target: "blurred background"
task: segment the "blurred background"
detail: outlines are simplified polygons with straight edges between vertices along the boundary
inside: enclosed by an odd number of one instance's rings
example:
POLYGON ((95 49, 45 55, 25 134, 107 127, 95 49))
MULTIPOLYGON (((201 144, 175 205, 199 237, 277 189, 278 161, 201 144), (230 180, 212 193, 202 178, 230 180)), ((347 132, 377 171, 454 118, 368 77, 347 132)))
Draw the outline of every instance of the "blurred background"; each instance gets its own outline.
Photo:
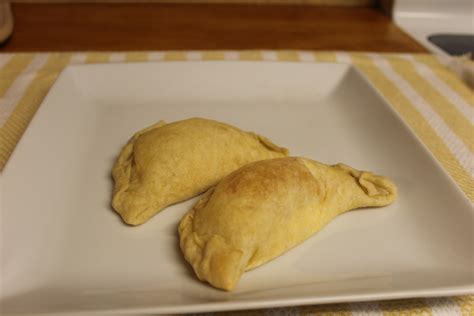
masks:
POLYGON ((141 1, 121 0, 19 0, 0 3, 0 39, 3 51, 46 51, 117 50, 268 49, 348 50, 355 51, 403 52, 433 52, 460 55, 473 52, 473 0, 173 0, 147 0, 141 1))
POLYGON ((443 57, 454 56, 459 58, 446 60, 445 64, 462 77, 469 85, 474 86, 474 67, 466 67, 466 61, 471 60, 474 49, 474 33, 473 22, 474 0, 139 0, 20 0, 0 1, 0 52, 144 51, 171 50, 293 50, 416 53, 433 53, 443 57))

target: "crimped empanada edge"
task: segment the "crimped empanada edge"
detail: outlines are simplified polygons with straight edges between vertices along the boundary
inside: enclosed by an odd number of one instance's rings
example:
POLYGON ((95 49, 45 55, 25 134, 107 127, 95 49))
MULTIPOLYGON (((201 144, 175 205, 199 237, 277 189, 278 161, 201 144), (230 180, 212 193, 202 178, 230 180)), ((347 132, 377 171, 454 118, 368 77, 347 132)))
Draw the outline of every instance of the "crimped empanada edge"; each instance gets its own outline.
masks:
POLYGON ((135 133, 121 151, 112 169, 112 177, 114 181, 114 186, 112 202, 112 207, 121 215, 123 220, 127 223, 129 223, 128 218, 126 218, 120 209, 119 204, 126 197, 124 196, 129 187, 134 148, 134 145, 138 137, 148 132, 166 125, 165 121, 160 120, 156 123, 135 133))

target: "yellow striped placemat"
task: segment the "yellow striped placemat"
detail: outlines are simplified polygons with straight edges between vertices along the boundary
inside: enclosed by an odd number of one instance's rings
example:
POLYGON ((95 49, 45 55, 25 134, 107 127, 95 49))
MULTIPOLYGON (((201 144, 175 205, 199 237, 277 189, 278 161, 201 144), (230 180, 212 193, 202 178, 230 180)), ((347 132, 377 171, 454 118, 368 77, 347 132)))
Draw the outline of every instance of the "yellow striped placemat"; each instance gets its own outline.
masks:
MULTIPOLYGON (((250 51, 187 51, 99 53, 95 52, 79 53, 38 53, 0 54, 0 170, 2 170, 20 138, 52 85, 64 67, 71 64, 161 61, 218 60, 293 61, 298 62, 336 62, 353 64, 368 78, 406 122, 412 130, 427 147, 469 198, 474 202, 474 92, 453 72, 445 66, 446 59, 427 54, 382 54, 366 53, 248 50, 250 51)), ((403 300, 395 301, 298 307, 264 310, 264 314, 293 315, 368 315, 474 315, 474 296, 403 300)), ((262 311, 224 313, 224 314, 246 315, 250 313, 261 315, 262 311)))

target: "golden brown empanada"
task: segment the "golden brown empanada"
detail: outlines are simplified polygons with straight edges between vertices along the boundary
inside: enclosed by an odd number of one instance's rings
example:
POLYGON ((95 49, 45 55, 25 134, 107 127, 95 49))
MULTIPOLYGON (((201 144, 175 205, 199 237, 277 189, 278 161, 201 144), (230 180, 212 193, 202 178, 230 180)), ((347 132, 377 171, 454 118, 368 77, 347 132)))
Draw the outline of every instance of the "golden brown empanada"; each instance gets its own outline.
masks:
POLYGON ((165 207, 192 197, 206 190, 217 183, 221 178, 244 165, 259 160, 287 156, 288 150, 277 146, 265 138, 250 132, 245 132, 227 124, 207 119, 193 118, 168 124, 161 122, 136 133, 122 150, 113 168, 112 174, 115 181, 112 203, 113 208, 120 214, 125 222, 132 225, 142 224, 165 207))
POLYGON ((227 176, 215 187, 209 190, 182 219, 179 226, 180 245, 185 258, 192 266, 199 279, 204 280, 218 288, 232 291, 245 271, 255 268, 280 255, 310 237, 338 215, 352 209, 371 206, 383 206, 391 203, 396 198, 397 192, 395 185, 385 177, 375 175, 370 172, 359 171, 342 164, 331 166, 303 158, 287 157, 256 162, 245 166, 227 176))

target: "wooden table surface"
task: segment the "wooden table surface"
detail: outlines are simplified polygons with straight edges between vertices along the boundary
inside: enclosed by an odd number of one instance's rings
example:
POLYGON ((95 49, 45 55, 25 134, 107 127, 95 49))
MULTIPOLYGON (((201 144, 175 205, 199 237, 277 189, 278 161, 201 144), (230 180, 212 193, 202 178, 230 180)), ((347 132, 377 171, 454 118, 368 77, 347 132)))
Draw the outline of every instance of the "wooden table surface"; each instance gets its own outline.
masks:
POLYGON ((216 4, 208 5, 172 4, 153 4, 149 3, 133 4, 18 4, 12 4, 15 22, 14 33, 10 40, 1 47, 0 51, 68 51, 181 50, 248 49, 293 49, 316 50, 372 51, 385 52, 427 52, 424 48, 402 31, 386 16, 374 8, 352 8, 297 5, 293 6, 283 5, 216 4))

